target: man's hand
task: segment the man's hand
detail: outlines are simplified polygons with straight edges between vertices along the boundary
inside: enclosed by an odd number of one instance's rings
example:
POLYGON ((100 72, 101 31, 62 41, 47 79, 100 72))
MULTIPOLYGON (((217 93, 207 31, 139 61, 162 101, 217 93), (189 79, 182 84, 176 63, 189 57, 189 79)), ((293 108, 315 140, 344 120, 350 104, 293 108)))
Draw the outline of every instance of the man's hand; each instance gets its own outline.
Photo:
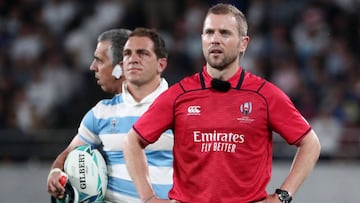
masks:
POLYGON ((65 189, 64 187, 66 183, 66 174, 64 173, 59 169, 56 168, 51 170, 48 176, 47 183, 47 190, 49 194, 58 199, 60 199, 64 198, 65 194, 65 189), (65 175, 65 179, 64 177, 65 175))
POLYGON ((281 203, 281 202, 277 196, 276 194, 271 194, 267 195, 266 199, 262 201, 256 202, 259 203, 281 203))

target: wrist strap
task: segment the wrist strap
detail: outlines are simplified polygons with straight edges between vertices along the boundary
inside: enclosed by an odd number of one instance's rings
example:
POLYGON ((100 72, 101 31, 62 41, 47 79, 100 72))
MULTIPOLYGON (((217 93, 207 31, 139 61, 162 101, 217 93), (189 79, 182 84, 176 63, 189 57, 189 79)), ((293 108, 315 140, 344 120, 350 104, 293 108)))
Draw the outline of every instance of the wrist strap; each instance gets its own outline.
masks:
POLYGON ((52 174, 56 172, 60 172, 61 174, 62 170, 59 168, 54 168, 52 169, 51 169, 48 175, 48 179, 47 177, 48 180, 49 178, 52 174))
POLYGON ((153 195, 149 197, 142 203, 147 203, 152 199, 157 196, 155 195, 153 195))

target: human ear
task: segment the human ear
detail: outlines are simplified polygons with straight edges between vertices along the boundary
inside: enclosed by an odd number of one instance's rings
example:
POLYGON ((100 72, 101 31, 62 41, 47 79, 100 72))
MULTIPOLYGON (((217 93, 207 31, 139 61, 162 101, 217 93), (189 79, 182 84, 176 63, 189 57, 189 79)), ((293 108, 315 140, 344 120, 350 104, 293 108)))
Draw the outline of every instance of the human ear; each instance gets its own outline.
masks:
POLYGON ((158 59, 159 64, 158 68, 158 72, 161 73, 166 69, 167 65, 167 59, 165 58, 162 58, 158 59))

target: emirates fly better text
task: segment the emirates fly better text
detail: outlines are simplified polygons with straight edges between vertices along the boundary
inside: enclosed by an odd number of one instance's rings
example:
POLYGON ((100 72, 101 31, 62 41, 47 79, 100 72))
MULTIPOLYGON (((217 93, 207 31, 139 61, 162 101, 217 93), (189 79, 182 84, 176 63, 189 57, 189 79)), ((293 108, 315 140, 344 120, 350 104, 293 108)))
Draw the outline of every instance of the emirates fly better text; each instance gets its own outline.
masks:
POLYGON ((208 132, 194 131, 193 134, 193 138, 195 143, 201 143, 201 152, 220 152, 218 151, 232 153, 236 152, 236 148, 237 144, 241 144, 245 142, 245 137, 243 134, 239 134, 230 132, 229 133, 225 132, 218 132, 215 130, 212 132, 208 132))

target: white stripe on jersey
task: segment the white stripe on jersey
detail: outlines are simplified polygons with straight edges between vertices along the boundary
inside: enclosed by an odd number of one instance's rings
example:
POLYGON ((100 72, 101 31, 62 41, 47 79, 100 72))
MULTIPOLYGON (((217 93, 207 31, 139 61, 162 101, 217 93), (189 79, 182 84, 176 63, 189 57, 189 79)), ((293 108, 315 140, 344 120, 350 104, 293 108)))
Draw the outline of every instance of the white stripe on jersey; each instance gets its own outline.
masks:
POLYGON ((141 203, 140 199, 135 198, 125 195, 123 195, 120 193, 115 192, 109 189, 107 189, 105 196, 106 202, 108 201, 112 203, 141 203))
MULTIPOLYGON (((122 144, 126 134, 122 134, 118 133, 120 134, 104 134, 100 135, 100 137, 104 146, 104 150, 106 151, 114 149, 119 150, 123 150, 122 148, 122 144)), ((146 150, 165 150, 172 151, 173 145, 173 135, 168 133, 163 133, 161 137, 155 143, 151 144, 146 147, 146 150)))
POLYGON ((81 139, 87 143, 90 142, 90 144, 97 145, 101 143, 101 140, 100 140, 98 135, 97 135, 91 131, 85 126, 84 126, 83 122, 81 122, 80 127, 78 129, 78 134, 79 134, 81 139), (81 135, 86 135, 86 137, 85 137, 81 135))
MULTIPOLYGON (((150 178, 152 184, 161 184, 165 185, 166 184, 171 185, 172 183, 172 177, 173 171, 172 167, 159 167, 149 166, 149 170, 150 178)), ((121 164, 118 164, 114 165, 108 166, 108 172, 113 174, 113 177, 126 180, 131 181, 130 175, 129 175, 127 170, 126 165, 121 164), (114 174, 113 171, 117 171, 114 174)))

